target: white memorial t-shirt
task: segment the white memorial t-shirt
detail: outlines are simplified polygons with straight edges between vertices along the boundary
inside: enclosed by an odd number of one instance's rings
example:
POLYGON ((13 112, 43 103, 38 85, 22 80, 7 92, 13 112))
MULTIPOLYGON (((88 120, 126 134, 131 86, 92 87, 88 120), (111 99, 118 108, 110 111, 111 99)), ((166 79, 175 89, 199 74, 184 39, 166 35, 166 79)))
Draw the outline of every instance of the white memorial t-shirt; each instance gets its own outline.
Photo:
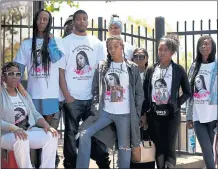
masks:
POLYGON ((110 68, 107 72, 104 79, 106 87, 106 91, 104 101, 104 111, 105 111, 112 114, 126 114, 130 113, 130 107, 129 88, 129 75, 127 69, 126 63, 125 62, 119 63, 112 62, 110 68))
POLYGON ((172 77, 172 64, 170 64, 168 68, 162 69, 158 66, 156 66, 152 77, 152 102, 156 102, 157 105, 163 104, 167 104, 169 99, 171 95, 172 77))
POLYGON ((24 104, 20 98, 18 94, 17 96, 10 96, 11 101, 13 105, 15 114, 14 113, 15 121, 15 125, 21 122, 27 118, 27 112, 26 108, 24 104))
MULTIPOLYGON (((193 114, 193 121, 200 121, 201 123, 205 123, 210 122, 214 120, 217 120, 217 105, 209 105, 210 87, 211 78, 212 74, 212 71, 214 67, 215 62, 211 62, 213 63, 203 64, 202 63, 199 71, 198 74, 195 79, 194 92, 193 99, 194 97, 193 114)), ((215 81, 216 85, 215 83, 214 86, 217 86, 217 81, 215 81)))
MULTIPOLYGON (((23 41, 14 61, 23 65, 27 66, 28 78, 27 90, 30 95, 32 99, 42 99, 59 98, 59 68, 61 63, 63 65, 64 57, 63 57, 58 61, 55 63, 50 62, 49 75, 46 76, 44 69, 45 69, 42 65, 42 61, 41 50, 43 42, 43 39, 41 39, 37 38, 36 41, 37 61, 38 64, 36 69, 33 68, 32 53, 32 39, 28 39, 23 41)), ((63 52, 63 50, 62 39, 58 38, 55 38, 56 43, 59 49, 63 52)))
POLYGON ((63 41, 65 49, 65 61, 64 65, 62 65, 61 69, 65 69, 65 77, 67 85, 70 95, 79 100, 88 100, 92 98, 92 94, 91 91, 93 78, 95 70, 95 69, 100 61, 105 59, 105 55, 103 46, 100 40, 99 40, 95 37, 90 35, 84 36, 79 36, 74 34, 70 34, 63 39, 63 41))

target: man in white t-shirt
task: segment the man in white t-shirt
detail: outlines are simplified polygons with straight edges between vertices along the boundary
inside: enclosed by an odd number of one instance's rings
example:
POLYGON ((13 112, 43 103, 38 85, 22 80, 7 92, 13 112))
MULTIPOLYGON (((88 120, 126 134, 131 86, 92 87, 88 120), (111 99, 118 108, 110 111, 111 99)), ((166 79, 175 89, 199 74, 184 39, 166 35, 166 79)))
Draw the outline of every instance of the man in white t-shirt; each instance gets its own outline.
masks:
MULTIPOLYGON (((123 24, 118 15, 112 15, 109 23, 108 28, 109 36, 121 36, 121 35, 123 28, 123 24)), ((131 60, 133 56, 134 46, 127 42, 124 42, 124 50, 125 58, 131 61, 131 60)), ((104 41, 102 42, 105 48, 105 52, 107 50, 106 47, 106 41, 104 41)))
MULTIPOLYGON (((92 95, 91 90, 94 73, 96 67, 101 60, 105 59, 105 54, 103 46, 101 42, 95 37, 87 34, 86 30, 88 25, 88 16, 86 12, 82 10, 79 10, 74 13, 73 17, 74 27, 75 28, 74 32, 64 38, 63 42, 65 49, 66 54, 65 63, 60 70, 60 85, 63 95, 65 99, 63 107, 65 114, 65 125, 64 148, 64 168, 76 168, 77 149, 77 145, 76 141, 75 136, 78 132, 78 129, 80 120, 84 121, 91 115, 91 111, 92 95)), ((107 150, 104 144, 102 142, 99 146, 95 146, 92 152, 91 156, 95 159, 97 164, 98 164, 99 168, 109 168, 109 163, 107 150)), ((92 143, 96 145, 99 143, 92 143)))

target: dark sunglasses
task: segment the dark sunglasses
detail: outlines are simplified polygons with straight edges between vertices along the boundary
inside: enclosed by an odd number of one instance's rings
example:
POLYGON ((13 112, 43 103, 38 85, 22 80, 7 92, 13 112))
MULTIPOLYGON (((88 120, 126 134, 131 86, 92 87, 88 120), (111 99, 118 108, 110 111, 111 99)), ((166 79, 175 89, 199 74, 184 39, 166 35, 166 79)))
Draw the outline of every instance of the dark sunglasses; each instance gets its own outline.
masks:
POLYGON ((21 77, 22 73, 21 75, 21 72, 3 72, 9 77, 17 77, 17 78, 21 77))
POLYGON ((139 55, 135 54, 134 56, 133 54, 133 60, 144 60, 145 59, 145 55, 139 55))

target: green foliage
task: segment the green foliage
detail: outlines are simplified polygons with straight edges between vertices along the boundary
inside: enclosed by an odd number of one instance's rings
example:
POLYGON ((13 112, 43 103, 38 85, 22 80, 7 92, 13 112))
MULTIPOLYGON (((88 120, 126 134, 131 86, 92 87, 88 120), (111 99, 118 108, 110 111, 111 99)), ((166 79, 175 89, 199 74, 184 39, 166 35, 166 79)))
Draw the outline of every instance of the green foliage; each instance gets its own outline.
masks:
POLYGON ((67 3, 66 4, 71 7, 79 8, 79 2, 75 2, 71 0, 64 1, 62 0, 55 0, 51 1, 45 1, 44 4, 44 8, 49 11, 52 12, 60 11, 60 8, 63 3, 67 3))
MULTIPOLYGON (((7 14, 2 16, 1 23, 1 25, 12 25, 13 22, 13 25, 17 25, 20 24, 20 21, 28 16, 26 15, 22 12, 22 9, 18 7, 13 7, 15 8, 11 8, 9 9, 7 14)), ((5 27, 5 33, 8 34, 8 33, 11 34, 16 34, 19 32, 17 31, 12 27, 5 27)))

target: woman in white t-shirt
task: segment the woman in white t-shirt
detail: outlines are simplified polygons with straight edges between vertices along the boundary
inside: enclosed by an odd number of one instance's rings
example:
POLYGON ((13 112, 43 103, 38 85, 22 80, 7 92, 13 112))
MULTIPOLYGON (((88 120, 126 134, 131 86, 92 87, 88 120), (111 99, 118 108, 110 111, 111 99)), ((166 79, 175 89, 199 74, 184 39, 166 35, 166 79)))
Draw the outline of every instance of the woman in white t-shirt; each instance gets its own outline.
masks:
POLYGON ((48 124, 39 112, 37 112, 28 93, 25 98, 17 89, 21 73, 17 64, 13 62, 7 62, 2 68, 2 79, 3 83, 1 86, 2 91, 0 95, 1 125, 1 148, 11 151, 14 151, 14 155, 19 168, 33 168, 30 158, 30 149, 37 149, 42 148, 41 164, 40 168, 55 168, 55 158, 58 140, 58 132, 48 124))
MULTIPOLYGON (((112 15, 108 26, 109 37, 112 36, 121 36, 121 35, 123 28, 123 24, 121 20, 118 15, 112 15)), ((123 57, 127 58, 125 59, 131 60, 133 55, 133 51, 134 49, 133 45, 129 44, 128 42, 124 42, 124 46, 123 57)), ((103 41, 103 43, 106 51, 106 41, 103 41)))
POLYGON ((77 159, 77 164, 76 168, 88 168, 89 166, 91 146, 91 137, 101 131, 98 136, 105 132, 105 136, 100 138, 96 137, 98 139, 102 141, 107 147, 111 147, 110 143, 117 139, 112 137, 114 132, 110 129, 106 130, 107 127, 111 127, 110 124, 114 123, 116 127, 116 134, 118 142, 118 164, 119 168, 130 168, 131 152, 131 147, 137 147, 140 143, 140 134, 139 130, 141 109, 143 98, 143 93, 139 69, 136 64, 123 58, 122 54, 124 46, 122 38, 118 36, 113 36, 107 39, 107 49, 108 53, 106 61, 101 61, 96 69, 92 86, 93 99, 92 108, 97 107, 96 114, 97 121, 92 124, 88 129, 84 129, 84 125, 80 127, 85 130, 78 132, 80 133, 79 148, 77 159))
POLYGON ((51 29, 52 19, 51 13, 45 10, 41 10, 36 13, 33 22, 33 38, 29 39, 23 41, 14 61, 19 64, 22 74, 24 73, 25 67, 27 67, 28 79, 27 90, 30 95, 37 110, 37 111, 41 113, 51 126, 53 115, 59 111, 59 68, 64 55, 63 52, 62 40, 56 38, 50 33, 51 29))
POLYGON ((213 157, 213 142, 215 133, 214 130, 218 124, 217 121, 218 117, 217 112, 217 73, 216 50, 216 46, 215 42, 211 36, 205 35, 200 37, 197 44, 197 54, 196 58, 189 71, 189 79, 191 87, 192 92, 192 96, 189 100, 187 106, 187 113, 186 117, 187 123, 187 127, 190 129, 194 127, 195 132, 202 150, 204 160, 207 168, 215 168, 215 165, 213 157))
POLYGON ((148 68, 146 74, 143 85, 145 98, 143 105, 144 117, 144 121, 148 123, 148 132, 155 144, 156 148, 156 160, 157 168, 175 168, 176 164, 176 140, 181 119, 180 107, 191 95, 190 87, 187 75, 183 67, 173 62, 172 58, 175 53, 179 47, 179 39, 177 35, 170 34, 160 39, 160 42, 158 46, 158 51, 159 61, 152 66, 148 68), (180 87, 182 89, 182 93, 180 96, 180 87))

